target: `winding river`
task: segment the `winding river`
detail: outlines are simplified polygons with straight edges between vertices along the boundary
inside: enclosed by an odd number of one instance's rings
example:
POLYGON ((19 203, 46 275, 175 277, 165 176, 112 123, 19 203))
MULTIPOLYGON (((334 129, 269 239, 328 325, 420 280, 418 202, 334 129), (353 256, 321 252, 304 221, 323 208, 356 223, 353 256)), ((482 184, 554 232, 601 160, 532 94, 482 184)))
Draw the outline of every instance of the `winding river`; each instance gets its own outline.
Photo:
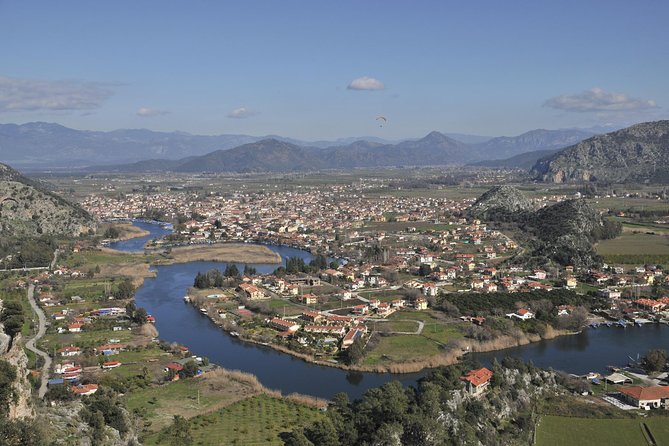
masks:
MULTIPOLYGON (((229 336, 193 307, 184 304, 183 299, 197 272, 216 268, 223 269, 227 264, 215 262, 191 262, 189 263, 153 267, 157 272, 156 278, 148 278, 136 294, 136 302, 156 318, 156 325, 162 340, 188 346, 195 355, 208 357, 211 361, 229 369, 235 369, 254 374, 267 387, 279 390, 285 394, 296 392, 329 399, 338 392, 347 392, 351 398, 359 397, 369 388, 379 386, 394 378, 405 384, 413 384, 425 373, 401 374, 384 374, 349 372, 339 369, 311 364, 266 347, 245 343, 229 336)), ((538 366, 563 370, 581 375, 591 371, 606 372, 607 366, 623 364, 652 348, 669 348, 669 325, 653 325, 640 328, 636 327, 621 328, 617 327, 584 330, 582 333, 495 352, 474 354, 475 358, 484 364, 489 364, 493 357, 500 359, 508 355, 519 357, 526 361, 531 360, 538 366)), ((128 251, 138 251, 148 239, 162 235, 167 231, 159 226, 138 221, 137 225, 152 232, 143 240, 136 239, 136 243, 120 242, 112 248, 128 251)), ((281 246, 268 246, 284 258, 299 256, 310 262, 312 255, 304 251, 281 246)), ((255 264, 258 273, 270 273, 277 265, 255 264)))

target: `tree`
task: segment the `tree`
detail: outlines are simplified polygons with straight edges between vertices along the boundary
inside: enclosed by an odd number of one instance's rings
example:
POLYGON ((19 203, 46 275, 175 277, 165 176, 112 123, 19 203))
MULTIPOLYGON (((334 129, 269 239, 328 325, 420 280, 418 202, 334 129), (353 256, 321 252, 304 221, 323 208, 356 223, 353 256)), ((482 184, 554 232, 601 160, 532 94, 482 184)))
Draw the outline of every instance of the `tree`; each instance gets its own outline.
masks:
POLYGON ((361 337, 357 337, 354 341, 349 347, 347 351, 347 359, 349 364, 356 364, 361 360, 364 355, 364 343, 361 337))
POLYGON ((120 231, 115 227, 113 226, 109 226, 111 227, 107 228, 103 236, 104 238, 109 239, 115 239, 119 237, 120 235, 120 231))
POLYGON ((136 305, 134 301, 129 301, 126 305, 125 307, 126 311, 126 316, 132 319, 134 318, 134 314, 136 310, 136 305))
POLYGON ((190 360, 184 364, 183 368, 180 372, 180 376, 184 378, 188 378, 196 376, 196 375, 198 371, 198 367, 197 363, 193 360, 190 360))
POLYGON ((238 277, 240 274, 238 267, 234 264, 228 264, 225 269, 224 274, 225 277, 238 277))
POLYGON ((184 446, 192 444, 193 441, 190 429, 190 423, 184 417, 179 415, 175 415, 174 417, 172 426, 169 428, 170 436, 170 444, 177 446, 184 446))
POLYGON ((121 282, 118 286, 117 293, 117 298, 122 299, 127 299, 133 296, 135 291, 135 287, 130 279, 126 278, 125 280, 121 282))
POLYGON ((251 267, 250 265, 246 264, 245 263, 244 270, 244 275, 249 276, 256 275, 257 272, 255 267, 251 267))
POLYGON ((428 264, 421 264, 418 272, 420 276, 426 276, 430 274, 431 274, 432 270, 431 266, 428 264))
POLYGON ((323 446, 340 446, 339 437, 332 423, 329 419, 325 418, 317 421, 313 424, 305 429, 304 434, 308 440, 312 442, 314 445, 323 446))
POLYGON ((661 371, 665 368, 667 361, 667 351, 660 349, 654 349, 647 352, 643 359, 643 366, 645 370, 649 373, 661 371))
POLYGON ((23 419, 13 420, 4 418, 0 418, 0 437, 4 446, 41 446, 47 443, 42 430, 36 427, 35 423, 31 420, 28 421, 23 419))
POLYGON ((279 434, 285 446, 315 446, 304 434, 303 429, 296 429, 295 431, 284 433, 279 434))
POLYGON ((134 322, 140 325, 146 323, 148 315, 146 310, 142 307, 139 307, 134 313, 132 318, 133 322, 134 322))
POLYGON ((207 275, 202 273, 203 272, 198 272, 194 280, 194 287, 200 289, 204 289, 209 288, 209 281, 207 275))
POLYGON ((92 439, 94 444, 99 444, 104 440, 105 434, 105 421, 103 413, 99 410, 96 410, 90 417, 88 422, 91 428, 92 432, 92 439))
POLYGON ((15 367, 7 361, 0 360, 0 418, 6 416, 9 411, 9 404, 17 401, 18 395, 14 386, 14 382, 17 376, 15 367))

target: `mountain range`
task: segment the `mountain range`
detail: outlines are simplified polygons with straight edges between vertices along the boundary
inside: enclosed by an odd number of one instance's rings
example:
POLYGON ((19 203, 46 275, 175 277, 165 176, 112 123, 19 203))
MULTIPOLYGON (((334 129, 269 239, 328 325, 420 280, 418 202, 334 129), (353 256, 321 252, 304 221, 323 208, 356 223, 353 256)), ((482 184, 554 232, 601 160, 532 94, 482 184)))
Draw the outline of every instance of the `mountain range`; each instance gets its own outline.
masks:
POLYGON ((467 144, 435 131, 418 140, 408 140, 393 144, 362 140, 345 145, 322 148, 306 147, 275 139, 269 139, 242 145, 231 149, 219 150, 200 156, 192 156, 177 160, 154 159, 128 164, 108 166, 106 170, 129 172, 160 171, 189 172, 249 172, 272 171, 276 172, 330 169, 370 168, 403 166, 459 165, 490 158, 492 154, 515 155, 536 147, 556 147, 591 135, 581 130, 565 131, 550 131, 542 130, 530 132, 515 138, 504 137, 496 138, 477 144, 467 144), (518 143, 514 146, 513 139, 518 139, 518 143))
POLYGON ((291 170, 409 165, 458 164, 503 158, 534 150, 558 149, 593 135, 591 131, 579 129, 553 130, 534 130, 515 137, 491 137, 450 133, 432 132, 420 139, 410 139, 397 142, 374 137, 344 138, 333 141, 304 141, 273 135, 261 137, 245 135, 218 135, 214 136, 194 135, 182 132, 156 132, 144 129, 103 132, 76 130, 52 123, 35 122, 23 124, 0 124, 0 160, 24 170, 52 168, 78 168, 88 166, 113 166, 121 170, 163 170, 182 169, 186 171, 209 170, 234 171, 291 170), (262 155, 278 161, 278 165, 261 160, 262 155), (200 162, 195 158, 205 156, 200 162))

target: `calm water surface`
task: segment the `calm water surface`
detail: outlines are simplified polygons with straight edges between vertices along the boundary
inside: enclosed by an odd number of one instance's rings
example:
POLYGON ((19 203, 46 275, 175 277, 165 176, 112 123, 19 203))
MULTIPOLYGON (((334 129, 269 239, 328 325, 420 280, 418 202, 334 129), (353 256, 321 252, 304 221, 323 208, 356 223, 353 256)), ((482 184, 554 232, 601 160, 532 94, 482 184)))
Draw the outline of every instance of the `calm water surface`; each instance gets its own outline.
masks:
POLYGON ((152 239, 159 238, 172 233, 171 229, 165 229, 162 225, 135 220, 133 221, 133 225, 151 233, 149 235, 111 243, 109 248, 127 252, 143 252, 145 244, 152 239))

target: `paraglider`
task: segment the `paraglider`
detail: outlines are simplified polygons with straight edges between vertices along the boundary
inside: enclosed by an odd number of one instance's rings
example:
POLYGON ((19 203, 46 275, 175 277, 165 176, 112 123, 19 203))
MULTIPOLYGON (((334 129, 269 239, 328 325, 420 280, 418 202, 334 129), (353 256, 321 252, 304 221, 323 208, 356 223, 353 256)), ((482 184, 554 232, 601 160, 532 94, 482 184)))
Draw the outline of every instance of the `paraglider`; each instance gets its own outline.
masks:
POLYGON ((382 127, 387 123, 387 118, 384 116, 378 116, 375 120, 379 122, 379 126, 382 127))

